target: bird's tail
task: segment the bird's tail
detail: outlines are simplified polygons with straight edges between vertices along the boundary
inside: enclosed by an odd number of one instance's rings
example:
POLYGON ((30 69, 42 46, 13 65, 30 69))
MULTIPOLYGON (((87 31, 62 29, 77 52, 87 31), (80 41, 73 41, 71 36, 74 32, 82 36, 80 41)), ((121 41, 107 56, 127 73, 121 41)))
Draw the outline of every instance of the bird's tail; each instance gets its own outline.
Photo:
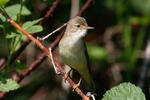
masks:
POLYGON ((86 75, 83 75, 84 80, 86 81, 85 84, 85 88, 90 91, 95 91, 95 84, 90 74, 91 73, 86 73, 86 75))

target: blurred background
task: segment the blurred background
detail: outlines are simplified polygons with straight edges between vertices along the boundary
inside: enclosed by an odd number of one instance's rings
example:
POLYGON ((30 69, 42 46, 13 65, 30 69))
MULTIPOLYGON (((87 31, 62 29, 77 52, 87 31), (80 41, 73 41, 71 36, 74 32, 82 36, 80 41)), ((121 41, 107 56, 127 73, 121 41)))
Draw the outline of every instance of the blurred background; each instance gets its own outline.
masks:
MULTIPOLYGON (((87 10, 81 15, 86 19, 89 26, 95 27, 95 30, 89 30, 87 35, 85 39, 89 56, 90 67, 92 72, 92 76, 96 84, 96 88, 97 98, 101 99, 106 91, 115 86, 123 82, 130 82, 138 86, 142 89, 146 96, 147 100, 150 99, 149 92, 150 94, 150 69, 149 65, 150 57, 150 31, 149 27, 150 21, 150 0, 93 0, 87 10)), ((17 90, 9 92, 2 100, 65 100, 69 99, 73 100, 82 99, 79 95, 68 88, 63 88, 62 83, 62 77, 55 74, 54 70, 49 60, 45 59, 38 67, 27 76, 20 82, 21 87, 17 90)), ((27 68, 42 52, 34 43, 31 43, 24 49, 22 54, 10 65, 10 59, 15 51, 16 52, 21 45, 26 39, 26 37, 22 35, 14 28, 0 15, 0 62, 5 61, 7 58, 6 68, 1 71, 0 76, 1 80, 5 77, 10 77, 13 73, 17 72, 19 73, 27 68)), ((56 0, 10 0, 5 6, 6 11, 11 17, 14 20, 20 25, 25 27, 24 23, 35 20, 36 19, 40 19, 34 24, 37 24, 40 20, 44 16, 56 0), (20 8, 22 9, 22 13, 13 15, 15 13, 21 11, 20 8)), ((86 2, 88 0, 61 0, 59 5, 56 8, 50 17, 42 24, 43 28, 39 27, 36 31, 30 33, 38 32, 37 36, 41 37, 46 35, 65 23, 71 18, 76 15, 86 2)), ((49 38, 42 42, 47 48, 56 38, 61 32, 58 32, 49 38)), ((58 49, 56 46, 55 53, 55 57, 59 63, 63 65, 63 63, 60 58, 58 54, 58 49)))

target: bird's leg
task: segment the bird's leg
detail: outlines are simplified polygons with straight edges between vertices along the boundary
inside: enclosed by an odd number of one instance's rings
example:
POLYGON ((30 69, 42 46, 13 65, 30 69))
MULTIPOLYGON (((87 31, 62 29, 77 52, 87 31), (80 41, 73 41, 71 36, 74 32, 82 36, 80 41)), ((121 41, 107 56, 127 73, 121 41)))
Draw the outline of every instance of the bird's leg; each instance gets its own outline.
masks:
POLYGON ((79 82, 73 86, 73 91, 78 87, 80 86, 82 79, 81 77, 79 81, 79 82))
POLYGON ((70 74, 72 70, 71 68, 64 76, 64 79, 66 83, 66 80, 70 74))
POLYGON ((56 74, 60 74, 61 72, 56 66, 54 62, 54 61, 51 48, 49 48, 49 51, 50 55, 49 53, 52 63, 52 64, 56 73, 56 74))

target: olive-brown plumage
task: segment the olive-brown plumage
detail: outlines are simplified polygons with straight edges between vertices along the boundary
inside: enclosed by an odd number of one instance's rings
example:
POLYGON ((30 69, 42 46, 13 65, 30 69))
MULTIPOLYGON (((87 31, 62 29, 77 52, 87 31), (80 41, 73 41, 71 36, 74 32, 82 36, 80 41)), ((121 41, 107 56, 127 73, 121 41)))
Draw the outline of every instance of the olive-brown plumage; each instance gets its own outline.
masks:
POLYGON ((92 29, 92 27, 88 27, 88 26, 84 18, 78 16, 74 18, 68 21, 70 22, 67 23, 67 27, 65 32, 64 35, 60 41, 59 46, 59 53, 64 63, 66 64, 75 70, 78 71, 82 78, 86 81, 89 86, 89 87, 93 87, 93 82, 90 74, 88 62, 88 58, 86 56, 86 48, 83 39, 84 35, 85 36, 88 29, 92 29))

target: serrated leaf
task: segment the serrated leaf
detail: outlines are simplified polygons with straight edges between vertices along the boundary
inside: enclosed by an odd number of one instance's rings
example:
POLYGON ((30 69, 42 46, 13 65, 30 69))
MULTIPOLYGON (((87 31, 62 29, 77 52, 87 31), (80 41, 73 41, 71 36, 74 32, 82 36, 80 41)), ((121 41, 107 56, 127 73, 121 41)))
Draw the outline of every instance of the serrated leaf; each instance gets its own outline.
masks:
POLYGON ((4 83, 0 81, 0 92, 7 92, 18 89, 20 87, 18 83, 15 81, 11 79, 7 79, 6 82, 7 83, 4 83))
POLYGON ((22 28, 26 30, 28 28, 36 24, 42 20, 44 18, 40 18, 32 21, 29 21, 25 22, 22 26, 22 28))
POLYGON ((141 89, 140 88, 135 86, 134 84, 128 83, 124 83, 120 84, 120 85, 113 88, 105 93, 104 96, 102 100, 145 100, 145 96, 141 89))
POLYGON ((0 6, 4 7, 10 0, 0 0, 0 6))
POLYGON ((30 33, 41 32, 43 30, 42 26, 37 25, 33 25, 35 26, 32 26, 26 29, 27 32, 30 33))
MULTIPOLYGON (((7 13, 11 18, 11 19, 16 20, 17 16, 17 15, 20 11, 21 5, 19 4, 14 4, 16 5, 12 5, 5 8, 5 10, 7 13)), ((22 9, 21 15, 30 15, 31 13, 24 5, 22 9)))

